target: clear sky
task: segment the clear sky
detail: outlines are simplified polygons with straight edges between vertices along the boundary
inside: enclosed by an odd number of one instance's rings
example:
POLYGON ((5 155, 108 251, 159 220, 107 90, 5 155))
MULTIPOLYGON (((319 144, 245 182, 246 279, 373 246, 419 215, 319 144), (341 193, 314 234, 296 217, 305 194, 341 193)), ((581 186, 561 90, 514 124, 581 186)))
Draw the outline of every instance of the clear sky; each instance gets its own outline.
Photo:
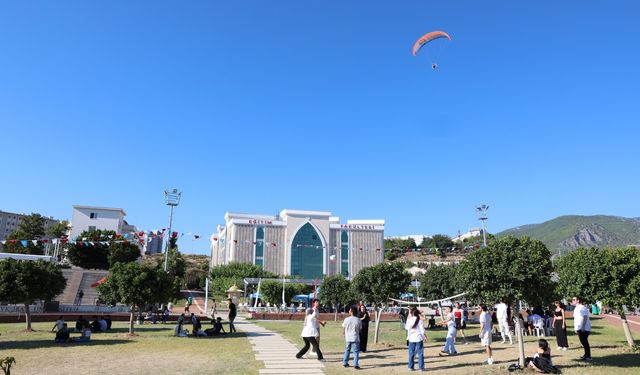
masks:
POLYGON ((542 222, 564 214, 640 216, 639 172, 640 100, 640 5, 634 1, 439 1, 152 1, 17 1, 0 3, 0 147, 4 177, 0 183, 0 210, 70 218, 73 204, 125 208, 127 220, 144 231, 166 227, 169 220, 162 189, 176 187, 184 192, 173 219, 176 231, 198 233, 204 238, 195 242, 183 237, 179 245, 188 252, 208 252, 208 238, 227 212, 274 214, 283 209, 327 210, 344 219, 386 219, 385 235, 455 233, 480 225, 473 208, 481 204, 490 204, 488 231, 495 232, 523 224, 542 222), (446 30, 454 39, 434 41, 432 49, 413 58, 411 46, 424 32, 446 30), (439 68, 432 71, 429 55, 436 50, 439 68))

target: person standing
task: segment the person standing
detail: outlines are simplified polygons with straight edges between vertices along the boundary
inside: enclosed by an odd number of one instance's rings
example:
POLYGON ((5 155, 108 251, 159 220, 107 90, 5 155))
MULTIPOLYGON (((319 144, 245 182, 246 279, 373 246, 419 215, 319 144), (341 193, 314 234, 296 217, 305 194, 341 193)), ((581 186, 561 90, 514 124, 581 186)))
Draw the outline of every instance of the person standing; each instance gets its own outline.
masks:
MULTIPOLYGON (((342 325, 344 329, 344 336, 346 344, 342 363, 343 367, 349 367, 349 360, 350 352, 353 351, 354 363, 354 369, 360 370, 359 363, 360 341, 361 336, 362 322, 361 318, 358 318, 358 309, 353 305, 350 309, 350 316, 345 319, 342 325)), ((364 308, 366 312, 365 304, 361 304, 360 309, 364 308)))
POLYGON ((591 329, 591 325, 589 315, 589 311, 587 307, 583 304, 581 297, 573 297, 572 303, 575 307, 573 314, 574 316, 574 329, 578 336, 580 341, 583 346, 584 350, 584 355, 580 359, 587 361, 591 361, 591 354, 590 347, 588 339, 591 329))
POLYGON ((229 326, 229 333, 237 332, 234 325, 234 321, 237 313, 236 306, 231 298, 229 298, 228 300, 229 314, 228 312, 229 326))
POLYGON ((76 305, 81 305, 82 300, 84 295, 84 293, 82 289, 80 289, 80 291, 78 293, 77 297, 77 301, 76 305))
POLYGON ((309 350, 310 344, 316 350, 318 361, 323 361, 323 356, 316 339, 318 335, 318 327, 315 316, 313 312, 313 309, 309 308, 306 312, 303 329, 301 333, 301 337, 303 338, 305 344, 303 348, 296 354, 296 358, 301 359, 304 354, 309 350))
MULTIPOLYGON (((466 327, 466 317, 464 316, 465 312, 460 306, 460 302, 455 302, 453 312, 455 326, 456 332, 460 332, 463 339, 463 343, 467 345, 466 335, 465 337, 464 330, 466 327)), ((455 342, 455 335, 454 340, 455 342)))
POLYGON ((479 336, 481 341, 482 346, 486 347, 486 351, 488 358, 485 363, 491 365, 495 362, 492 357, 492 351, 491 347, 492 339, 492 321, 491 314, 489 314, 487 306, 483 304, 481 304, 478 309, 478 313, 480 314, 480 332, 479 336))
POLYGON ((217 311, 217 307, 216 300, 214 299, 212 299, 212 305, 210 313, 212 321, 213 320, 215 320, 217 311))
POLYGON ((365 305, 363 303, 360 307, 360 311, 358 315, 361 322, 361 329, 359 333, 359 346, 360 352, 364 353, 367 351, 368 333, 370 318, 369 314, 365 305))
POLYGON ((502 344, 506 343, 505 334, 509 339, 510 344, 513 344, 513 340, 509 325, 508 318, 508 307, 505 302, 504 297, 496 306, 496 316, 501 336, 502 336, 502 344))
POLYGON ((411 371, 414 371, 414 359, 416 352, 418 355, 418 363, 420 371, 425 371, 424 364, 424 348, 425 332, 423 323, 420 317, 420 310, 414 309, 411 317, 407 319, 405 327, 407 331, 408 350, 409 350, 408 366, 411 371))
POLYGON ((568 350, 568 344, 566 326, 566 322, 565 311, 560 301, 555 301, 554 303, 556 307, 554 314, 553 322, 554 330, 558 347, 558 350, 568 350))

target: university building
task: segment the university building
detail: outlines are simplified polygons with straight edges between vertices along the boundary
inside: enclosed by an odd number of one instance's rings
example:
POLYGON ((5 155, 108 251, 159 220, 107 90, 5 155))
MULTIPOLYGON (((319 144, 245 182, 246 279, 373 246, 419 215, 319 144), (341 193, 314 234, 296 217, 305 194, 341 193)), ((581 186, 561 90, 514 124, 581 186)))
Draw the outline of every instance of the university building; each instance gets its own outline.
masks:
POLYGON ((211 237, 211 262, 213 266, 237 262, 249 263, 261 266, 265 270, 281 275, 298 276, 304 279, 312 279, 339 274, 352 279, 362 268, 375 265, 384 261, 384 220, 349 220, 342 224, 339 217, 331 216, 331 212, 321 211, 293 210, 285 209, 277 215, 243 214, 226 212, 225 217, 225 224, 217 227, 217 231, 211 237))

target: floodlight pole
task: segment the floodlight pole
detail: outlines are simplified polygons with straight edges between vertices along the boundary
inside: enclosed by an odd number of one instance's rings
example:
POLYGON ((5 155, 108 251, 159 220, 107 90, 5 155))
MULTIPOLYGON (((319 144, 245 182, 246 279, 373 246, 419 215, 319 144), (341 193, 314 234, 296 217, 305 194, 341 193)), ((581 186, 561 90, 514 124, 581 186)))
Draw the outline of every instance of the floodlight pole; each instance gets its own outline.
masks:
POLYGON ((485 222, 487 219, 487 212, 489 208, 489 206, 484 204, 476 208, 476 211, 479 217, 479 219, 482 223, 483 241, 483 247, 487 247, 485 222))
POLYGON ((168 270, 168 256, 172 234, 172 224, 173 208, 179 204, 181 193, 176 189, 174 189, 170 192, 166 190, 164 191, 166 204, 170 207, 170 216, 168 232, 168 236, 166 244, 164 260, 164 271, 167 272, 168 270))

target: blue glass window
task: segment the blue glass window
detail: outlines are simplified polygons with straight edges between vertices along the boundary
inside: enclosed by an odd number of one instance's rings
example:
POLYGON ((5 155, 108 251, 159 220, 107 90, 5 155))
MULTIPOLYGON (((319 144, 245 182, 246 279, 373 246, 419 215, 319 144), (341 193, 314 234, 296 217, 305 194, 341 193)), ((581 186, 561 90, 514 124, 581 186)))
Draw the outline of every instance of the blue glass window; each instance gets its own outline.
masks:
POLYGON ((305 223, 296 234, 291 245, 291 276, 299 276, 304 279, 322 278, 323 274, 323 255, 324 251, 322 242, 319 235, 311 224, 305 223))
POLYGON ((256 229, 255 252, 255 265, 257 265, 261 267, 263 267, 264 261, 264 231, 263 227, 259 227, 256 229))
POLYGON ((349 275, 349 237, 347 231, 342 231, 341 234, 341 274, 348 278, 349 275))

